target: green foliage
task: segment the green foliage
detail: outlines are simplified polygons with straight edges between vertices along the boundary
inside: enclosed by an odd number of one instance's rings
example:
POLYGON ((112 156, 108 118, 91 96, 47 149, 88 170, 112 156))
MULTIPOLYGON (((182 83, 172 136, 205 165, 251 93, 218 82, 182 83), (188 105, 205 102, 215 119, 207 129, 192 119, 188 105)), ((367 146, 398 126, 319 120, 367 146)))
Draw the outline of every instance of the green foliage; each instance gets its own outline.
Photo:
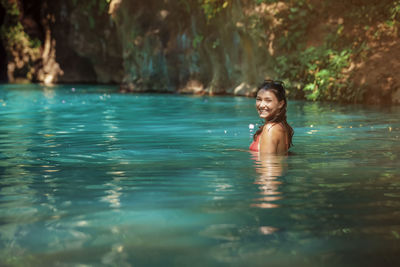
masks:
POLYGON ((386 23, 389 27, 397 27, 395 26, 399 25, 400 15, 400 1, 398 0, 396 2, 395 0, 390 10, 390 16, 386 23))
POLYGON ((1 30, 1 35, 4 40, 7 40, 7 45, 11 47, 17 44, 19 44, 23 42, 25 38, 25 32, 24 32, 22 24, 18 22, 17 24, 8 26, 8 28, 6 25, 2 25, 1 30))
POLYGON ((284 34, 280 34, 279 45, 281 49, 291 50, 295 48, 300 48, 302 47, 297 47, 303 43, 301 41, 304 36, 306 32, 312 17, 313 7, 308 1, 304 0, 294 1, 294 2, 289 9, 277 15, 278 18, 282 19, 283 23, 280 29, 280 31, 284 34))
POLYGON ((212 19, 216 17, 221 11, 229 6, 229 0, 198 0, 198 4, 199 3, 201 8, 203 11, 204 15, 205 15, 208 22, 212 19))
POLYGON ((42 44, 40 40, 36 38, 32 39, 30 39, 30 47, 34 48, 37 49, 35 48, 40 48, 42 44))
POLYGON ((393 20, 397 19, 399 17, 400 13, 400 1, 395 1, 393 4, 393 6, 390 10, 391 16, 389 17, 393 20))
POLYGON ((112 0, 91 0, 85 1, 71 0, 73 6, 79 8, 83 13, 87 15, 89 25, 91 29, 94 29, 96 25, 96 16, 101 16, 107 13, 108 7, 111 1, 112 0))
MULTIPOLYGON (((356 61, 366 61, 369 54, 368 40, 360 34, 356 34, 358 29, 365 32, 375 30, 373 37, 376 41, 389 34, 397 33, 400 13, 400 0, 389 3, 388 1, 375 1, 371 3, 364 2, 358 4, 350 2, 338 4, 333 0, 328 0, 317 4, 318 8, 314 7, 309 0, 292 1, 284 1, 288 7, 275 16, 281 19, 282 25, 274 32, 279 38, 275 44, 277 50, 281 56, 275 58, 276 63, 274 67, 275 71, 293 90, 292 95, 314 101, 321 100, 351 102, 362 102, 365 87, 353 87, 351 80, 350 65, 356 61), (306 42, 315 26, 309 23, 324 22, 320 29, 314 31, 320 33, 325 26, 327 34, 316 37, 315 47, 306 42), (330 12, 337 20, 337 24, 328 23, 318 16, 330 12), (355 35, 350 34, 353 25, 355 35)), ((272 1, 254 0, 258 3, 271 3, 272 1)))
POLYGON ((193 40, 192 42, 192 46, 193 48, 197 48, 200 45, 204 38, 202 35, 197 35, 199 34, 195 35, 193 40))
POLYGON ((17 1, 1 0, 0 3, 5 9, 6 13, 9 17, 19 17, 20 13, 18 6, 17 1))
POLYGON ((1 4, 5 9, 5 15, 4 22, 0 28, 0 37, 2 40, 8 55, 8 61, 15 63, 16 69, 20 78, 25 78, 32 81, 32 74, 34 70, 33 66, 40 57, 41 53, 41 44, 40 40, 31 38, 25 31, 23 26, 20 21, 20 10, 17 1, 13 1, 1 0, 1 4))
POLYGON ((304 50, 285 56, 281 56, 276 59, 275 71, 290 81, 300 81, 303 86, 302 90, 304 90, 305 98, 309 100, 337 100, 352 101, 359 97, 357 93, 352 92, 352 87, 348 84, 344 70, 349 66, 352 53, 351 49, 346 49, 339 51, 323 46, 319 47, 310 47, 304 50))
POLYGON ((1 39, 5 40, 6 47, 8 51, 15 50, 18 46, 20 49, 25 48, 30 51, 32 56, 36 56, 40 53, 39 50, 41 44, 40 40, 36 39, 31 39, 25 32, 23 26, 19 21, 20 12, 17 3, 12 1, 2 0, 1 3, 6 10, 6 17, 5 24, 1 25, 0 32, 1 39))

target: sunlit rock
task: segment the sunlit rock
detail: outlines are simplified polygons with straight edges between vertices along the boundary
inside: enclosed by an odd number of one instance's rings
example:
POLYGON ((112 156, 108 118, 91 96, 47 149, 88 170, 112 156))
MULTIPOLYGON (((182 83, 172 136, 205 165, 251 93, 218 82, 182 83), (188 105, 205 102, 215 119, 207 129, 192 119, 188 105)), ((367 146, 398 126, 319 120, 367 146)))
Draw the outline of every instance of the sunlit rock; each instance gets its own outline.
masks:
POLYGON ((254 86, 251 86, 247 83, 242 82, 241 84, 233 89, 233 94, 239 96, 251 96, 255 93, 256 89, 254 86))
POLYGON ((181 93, 198 94, 203 94, 205 93, 204 88, 204 86, 200 81, 196 80, 189 80, 186 85, 177 92, 181 93))

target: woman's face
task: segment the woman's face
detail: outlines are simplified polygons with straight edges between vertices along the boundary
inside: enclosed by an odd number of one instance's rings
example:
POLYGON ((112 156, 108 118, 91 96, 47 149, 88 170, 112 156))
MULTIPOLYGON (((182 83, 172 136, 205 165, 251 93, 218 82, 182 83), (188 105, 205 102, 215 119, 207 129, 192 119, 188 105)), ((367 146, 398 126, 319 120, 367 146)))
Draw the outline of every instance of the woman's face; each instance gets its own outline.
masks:
POLYGON ((256 99, 256 108, 260 117, 261 118, 267 120, 268 120, 274 117, 280 110, 283 106, 284 104, 284 100, 278 101, 278 100, 275 94, 270 90, 269 90, 262 89, 258 91, 256 99))

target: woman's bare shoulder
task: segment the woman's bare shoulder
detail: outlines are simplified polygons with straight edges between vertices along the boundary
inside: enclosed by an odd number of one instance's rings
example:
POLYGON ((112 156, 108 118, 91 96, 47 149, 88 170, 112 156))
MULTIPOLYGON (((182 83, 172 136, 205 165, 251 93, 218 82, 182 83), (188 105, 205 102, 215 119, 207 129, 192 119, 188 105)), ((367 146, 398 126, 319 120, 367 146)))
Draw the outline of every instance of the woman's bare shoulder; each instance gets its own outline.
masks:
POLYGON ((285 130, 280 123, 274 123, 276 124, 272 124, 268 126, 268 131, 269 133, 274 135, 277 134, 284 134, 285 132, 285 130))
POLYGON ((266 125, 265 129, 261 134, 261 142, 263 143, 269 140, 272 141, 277 141, 284 137, 285 136, 285 132, 283 128, 277 124, 269 124, 271 125, 266 125))

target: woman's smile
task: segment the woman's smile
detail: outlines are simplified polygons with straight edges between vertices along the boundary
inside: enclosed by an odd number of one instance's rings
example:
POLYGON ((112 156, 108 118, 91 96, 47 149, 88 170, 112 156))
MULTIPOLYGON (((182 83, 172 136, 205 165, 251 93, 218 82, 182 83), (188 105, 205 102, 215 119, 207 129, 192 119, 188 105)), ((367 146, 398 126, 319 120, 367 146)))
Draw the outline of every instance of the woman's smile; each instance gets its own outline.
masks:
POLYGON ((271 111, 269 109, 261 108, 259 108, 258 111, 259 115, 266 114, 267 114, 271 111))

